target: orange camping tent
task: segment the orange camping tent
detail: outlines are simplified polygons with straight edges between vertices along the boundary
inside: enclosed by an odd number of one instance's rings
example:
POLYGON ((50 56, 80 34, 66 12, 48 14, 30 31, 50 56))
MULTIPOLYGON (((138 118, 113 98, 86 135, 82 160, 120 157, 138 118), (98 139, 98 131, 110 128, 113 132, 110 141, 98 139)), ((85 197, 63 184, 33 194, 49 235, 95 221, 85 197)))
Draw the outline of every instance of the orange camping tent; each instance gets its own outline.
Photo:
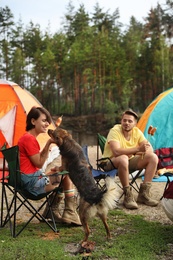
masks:
MULTIPOLYGON (((10 147, 17 144, 18 140, 23 134, 25 132, 26 120, 26 116, 30 109, 34 106, 42 106, 40 102, 29 92, 15 83, 3 80, 0 79, 0 148, 5 142, 10 147)), ((41 134, 38 139, 41 147, 42 148, 49 137, 48 134, 41 134)), ((48 127, 54 130, 55 126, 52 120, 52 124, 48 127)), ((0 152, 0 156, 2 159, 2 155, 0 152)))

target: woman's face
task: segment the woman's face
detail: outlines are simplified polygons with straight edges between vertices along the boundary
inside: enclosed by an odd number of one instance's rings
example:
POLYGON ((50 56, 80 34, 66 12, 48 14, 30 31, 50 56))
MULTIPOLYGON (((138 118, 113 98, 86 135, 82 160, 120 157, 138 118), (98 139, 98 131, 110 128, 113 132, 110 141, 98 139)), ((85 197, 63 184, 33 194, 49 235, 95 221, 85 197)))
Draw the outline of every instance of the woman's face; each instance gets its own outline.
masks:
POLYGON ((41 114, 38 119, 34 120, 36 119, 32 119, 32 123, 35 127, 35 132, 36 130, 37 135, 41 133, 46 133, 47 131, 47 127, 49 126, 49 122, 47 121, 46 116, 45 114, 41 114))

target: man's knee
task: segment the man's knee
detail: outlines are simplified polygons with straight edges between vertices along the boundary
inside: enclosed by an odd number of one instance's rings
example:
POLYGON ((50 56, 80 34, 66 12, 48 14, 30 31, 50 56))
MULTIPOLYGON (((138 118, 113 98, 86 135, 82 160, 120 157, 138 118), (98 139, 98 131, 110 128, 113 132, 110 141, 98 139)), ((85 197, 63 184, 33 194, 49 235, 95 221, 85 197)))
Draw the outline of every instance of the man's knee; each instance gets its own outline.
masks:
POLYGON ((129 164, 128 156, 124 155, 120 155, 122 156, 114 157, 110 160, 109 160, 105 163, 102 164, 101 168, 102 168, 106 171, 112 170, 112 169, 121 167, 123 166, 124 168, 128 168, 129 164))
POLYGON ((120 171, 125 171, 123 172, 128 171, 129 165, 129 160, 128 156, 124 155, 122 155, 116 158, 117 159, 116 163, 117 167, 120 171))
POLYGON ((129 164, 129 159, 127 155, 121 155, 120 157, 119 155, 118 162, 119 166, 123 166, 121 165, 125 166, 128 166, 129 164))
POLYGON ((148 160, 151 164, 152 163, 158 164, 158 156, 154 153, 149 153, 148 156, 148 160))
POLYGON ((158 165, 158 163, 159 159, 157 155, 154 153, 153 152, 155 160, 158 165))

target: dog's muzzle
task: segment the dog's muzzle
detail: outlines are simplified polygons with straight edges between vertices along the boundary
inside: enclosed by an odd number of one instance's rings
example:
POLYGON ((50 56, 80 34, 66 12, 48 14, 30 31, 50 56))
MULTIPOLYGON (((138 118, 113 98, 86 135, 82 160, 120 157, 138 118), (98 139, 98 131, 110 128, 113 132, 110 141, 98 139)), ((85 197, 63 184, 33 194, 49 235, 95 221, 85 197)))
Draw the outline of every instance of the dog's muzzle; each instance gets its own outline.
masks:
POLYGON ((51 136, 52 136, 53 132, 53 130, 52 129, 48 129, 48 135, 51 136))

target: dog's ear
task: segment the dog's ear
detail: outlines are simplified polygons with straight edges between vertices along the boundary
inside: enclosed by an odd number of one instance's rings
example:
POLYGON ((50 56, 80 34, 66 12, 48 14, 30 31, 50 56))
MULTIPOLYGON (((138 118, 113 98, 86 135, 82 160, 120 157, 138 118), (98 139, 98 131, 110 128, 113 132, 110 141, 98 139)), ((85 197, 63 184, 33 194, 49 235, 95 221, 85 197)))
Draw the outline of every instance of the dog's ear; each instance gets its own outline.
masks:
POLYGON ((58 136, 62 138, 63 139, 66 137, 72 138, 72 135, 67 131, 61 128, 59 128, 58 132, 59 130, 59 132, 58 136))

